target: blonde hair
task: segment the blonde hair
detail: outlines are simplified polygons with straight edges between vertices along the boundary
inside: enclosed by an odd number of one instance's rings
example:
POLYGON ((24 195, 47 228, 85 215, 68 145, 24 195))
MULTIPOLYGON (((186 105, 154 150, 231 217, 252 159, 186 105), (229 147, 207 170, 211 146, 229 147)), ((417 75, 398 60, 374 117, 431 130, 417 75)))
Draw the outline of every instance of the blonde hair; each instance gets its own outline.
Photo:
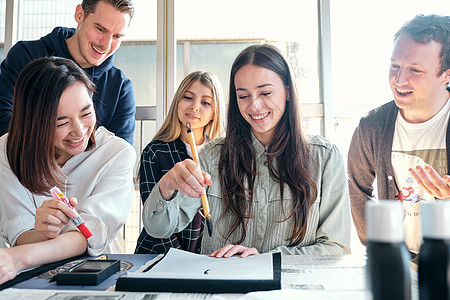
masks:
POLYGON ((187 75, 180 84, 175 94, 167 116, 161 127, 155 135, 152 140, 159 140, 165 142, 170 142, 175 140, 181 135, 181 124, 178 117, 178 105, 184 94, 194 81, 198 81, 211 89, 213 95, 214 107, 214 118, 204 127, 204 136, 212 140, 222 134, 224 126, 223 122, 224 118, 223 116, 224 112, 224 99, 222 86, 217 76, 210 72, 196 71, 187 75))

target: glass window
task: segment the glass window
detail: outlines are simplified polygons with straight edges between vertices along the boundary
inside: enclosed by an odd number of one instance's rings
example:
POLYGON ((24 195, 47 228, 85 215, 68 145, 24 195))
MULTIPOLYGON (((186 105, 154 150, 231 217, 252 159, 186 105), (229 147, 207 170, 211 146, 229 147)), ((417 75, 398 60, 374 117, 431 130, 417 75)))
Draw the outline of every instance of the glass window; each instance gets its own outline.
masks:
POLYGON ((75 27, 76 23, 74 19, 75 8, 77 4, 81 3, 81 0, 77 1, 59 0, 22 0, 20 10, 22 14, 21 25, 23 26, 19 26, 19 40, 32 40, 37 39, 47 34, 52 31, 54 27, 58 26, 75 27))
MULTIPOLYGON (((318 34, 317 1, 301 1, 283 0, 277 1, 275 6, 273 0, 250 0, 242 1, 236 0, 222 1, 198 0, 190 1, 177 1, 175 9, 175 30, 177 37, 177 82, 181 81, 184 76, 193 71, 198 70, 210 71, 218 76, 224 88, 225 95, 228 95, 229 75, 231 66, 238 53, 250 44, 269 43, 279 48, 290 62, 302 103, 320 103, 319 91, 318 58, 318 34)), ((320 126, 312 126, 313 133, 320 133, 320 126)))
POLYGON ((0 0, 0 60, 1 62, 4 58, 4 50, 5 32, 5 26, 6 4, 6 0, 0 0))
POLYGON ((133 0, 133 4, 135 9, 135 13, 129 28, 120 48, 119 48, 114 56, 114 64, 124 72, 128 78, 132 80, 136 98, 136 105, 140 106, 145 105, 156 105, 156 47, 157 25, 157 1, 133 0))
MULTIPOLYGON (((115 66, 121 69, 128 78, 132 81, 135 94, 136 106, 155 106, 157 102, 156 97, 156 54, 157 50, 156 46, 157 26, 157 1, 139 0, 133 0, 135 12, 125 37, 120 47, 116 52, 114 56, 114 62, 115 66)), ((142 227, 141 216, 141 202, 138 185, 136 185, 135 197, 128 217, 124 231, 126 253, 134 253, 136 243, 142 227)), ((137 174, 141 154, 143 149, 153 137, 156 132, 156 122, 151 120, 137 120, 136 125, 134 139, 134 147, 138 157, 134 173, 137 174)))
MULTIPOLYGON (((3 44, 5 40, 5 24, 6 6, 6 0, 0 0, 0 43, 3 44)), ((3 60, 3 57, 2 58, 3 60)))
POLYGON ((280 0, 275 6, 272 0, 251 0, 244 1, 236 0, 222 1, 200 0, 176 1, 175 13, 177 40, 183 43, 193 40, 188 46, 189 55, 185 56, 184 51, 179 51, 177 59, 184 58, 185 63, 177 66, 183 70, 185 75, 194 70, 208 68, 205 70, 217 73, 224 87, 228 87, 229 70, 234 59, 239 52, 251 43, 261 43, 265 42, 276 45, 286 56, 292 67, 302 99, 306 102, 320 102, 318 90, 317 53, 318 42, 317 19, 317 3, 313 1, 302 1, 280 0))

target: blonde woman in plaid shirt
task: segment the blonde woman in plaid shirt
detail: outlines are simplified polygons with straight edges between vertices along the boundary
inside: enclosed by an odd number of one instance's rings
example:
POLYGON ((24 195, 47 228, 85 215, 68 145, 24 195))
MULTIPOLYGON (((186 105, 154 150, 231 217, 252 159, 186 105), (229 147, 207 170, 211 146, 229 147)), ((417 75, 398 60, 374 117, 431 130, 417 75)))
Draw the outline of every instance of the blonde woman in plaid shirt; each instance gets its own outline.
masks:
MULTIPOLYGON (((163 125, 143 151, 140 166, 140 194, 144 204, 153 188, 166 173, 178 162, 192 158, 188 140, 186 123, 189 122, 196 138, 197 151, 211 140, 219 136, 222 131, 223 97, 222 87, 217 77, 212 73, 200 71, 190 73, 185 77, 179 86, 175 94, 167 117, 163 125)), ((179 248, 185 250, 198 253, 200 249, 201 239, 204 227, 204 219, 198 212, 190 224, 183 230, 173 234, 168 238, 156 238, 151 236, 143 229, 138 239, 135 253, 164 253, 171 247, 179 248)))

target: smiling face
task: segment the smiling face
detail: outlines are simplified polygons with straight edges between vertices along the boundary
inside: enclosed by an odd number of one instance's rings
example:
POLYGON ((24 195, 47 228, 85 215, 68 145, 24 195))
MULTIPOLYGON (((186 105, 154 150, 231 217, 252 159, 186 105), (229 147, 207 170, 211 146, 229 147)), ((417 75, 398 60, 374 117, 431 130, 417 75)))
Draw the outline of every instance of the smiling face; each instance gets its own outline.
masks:
POLYGON ((118 49, 128 27, 130 20, 130 14, 126 12, 122 12, 118 10, 111 5, 103 1, 99 1, 94 12, 86 15, 80 4, 76 7, 75 19, 78 24, 76 32, 72 37, 66 40, 70 52, 78 64, 80 64, 83 68, 87 68, 100 65, 118 49))
POLYGON ((197 80, 195 81, 188 87, 179 101, 177 110, 178 118, 182 126, 182 138, 186 135, 187 138, 187 130, 186 123, 189 122, 192 130, 193 129, 197 144, 201 144, 204 140, 203 129, 214 117, 214 113, 215 109, 214 104, 214 97, 211 89, 197 80))
POLYGON ((237 71, 234 79, 239 110, 244 119, 249 123, 256 138, 264 145, 268 145, 272 139, 274 132, 276 126, 284 114, 287 98, 286 88, 278 74, 266 68, 254 65, 245 65, 237 71))
POLYGON ((432 40, 428 44, 417 43, 406 34, 401 34, 396 41, 391 59, 391 65, 389 75, 389 83, 395 99, 396 104, 399 108, 402 115, 408 122, 414 123, 418 123, 426 121, 433 117, 445 104, 449 96, 446 86, 450 77, 450 70, 439 75, 440 65, 440 54, 442 45, 432 40))
POLYGON ((57 162, 62 166, 74 155, 80 154, 85 151, 88 145, 89 139, 93 131, 96 121, 95 113, 92 101, 87 89, 83 83, 77 82, 66 89, 61 96, 58 108, 58 113, 56 126, 55 143, 55 151, 58 157, 57 162))

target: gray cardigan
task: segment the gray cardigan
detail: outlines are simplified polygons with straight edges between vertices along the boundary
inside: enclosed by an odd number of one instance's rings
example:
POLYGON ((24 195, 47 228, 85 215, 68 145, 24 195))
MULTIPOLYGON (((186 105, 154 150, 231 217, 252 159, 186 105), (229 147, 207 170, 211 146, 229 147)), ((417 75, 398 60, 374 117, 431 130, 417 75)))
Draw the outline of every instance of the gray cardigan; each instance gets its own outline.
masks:
MULTIPOLYGON (((391 157, 393 138, 398 110, 395 101, 391 101, 371 111, 365 116, 361 118, 360 122, 353 135, 348 154, 348 170, 349 190, 353 220, 360 239, 363 244, 366 244, 365 211, 365 202, 372 199, 396 200, 399 192, 394 176, 394 172, 392 166, 391 157), (373 184, 376 179, 377 194, 375 195, 373 184)), ((446 142, 447 156, 448 164, 450 161, 450 130, 447 126, 446 142)), ((448 174, 450 174, 449 166, 448 169, 448 174)))

